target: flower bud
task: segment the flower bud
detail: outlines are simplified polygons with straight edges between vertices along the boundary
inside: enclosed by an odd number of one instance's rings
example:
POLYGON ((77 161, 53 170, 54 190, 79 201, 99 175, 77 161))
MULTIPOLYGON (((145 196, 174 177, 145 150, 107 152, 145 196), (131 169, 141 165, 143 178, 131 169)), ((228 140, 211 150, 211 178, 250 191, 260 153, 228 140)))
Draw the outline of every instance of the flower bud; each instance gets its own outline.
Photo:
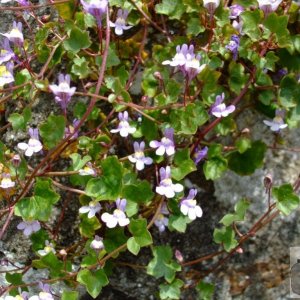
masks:
POLYGON ((273 180, 271 174, 267 174, 264 179, 263 184, 264 182, 264 186, 266 190, 266 192, 271 189, 273 184, 273 180))
POLYGON ((15 154, 11 160, 12 163, 15 168, 18 168, 19 167, 21 162, 21 158, 20 155, 16 154, 15 154))
POLYGON ((185 260, 184 259, 182 253, 178 250, 176 248, 175 255, 175 256, 178 262, 181 263, 185 260))

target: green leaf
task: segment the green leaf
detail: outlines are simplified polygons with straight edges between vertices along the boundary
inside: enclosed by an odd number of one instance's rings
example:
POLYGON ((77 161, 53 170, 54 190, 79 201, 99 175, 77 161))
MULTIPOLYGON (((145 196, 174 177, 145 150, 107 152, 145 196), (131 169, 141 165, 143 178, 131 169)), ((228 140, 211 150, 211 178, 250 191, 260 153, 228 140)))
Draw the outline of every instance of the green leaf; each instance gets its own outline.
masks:
MULTIPOLYGON (((117 54, 116 53, 115 45, 114 44, 110 44, 108 54, 106 66, 106 69, 112 67, 112 66, 116 66, 120 64, 120 60, 117 54)), ((97 56, 96 59, 96 64, 100 66, 101 64, 102 66, 102 56, 97 56)))
POLYGON ((4 163, 4 156, 5 150, 5 146, 0 140, 0 162, 3 163, 4 163))
POLYGON ((223 172, 227 170, 227 160, 222 157, 214 157, 212 158, 207 160, 204 164, 203 168, 205 176, 207 180, 211 179, 214 180, 221 177, 223 173, 223 172))
MULTIPOLYGON (((196 286, 196 288, 199 294, 199 300, 209 300, 213 299, 213 295, 215 290, 215 288, 214 284, 209 283, 202 281, 196 286)), ((242 0, 244 1, 246 0, 242 0)))
POLYGON ((86 61, 85 57, 80 57, 82 58, 76 58, 73 60, 74 64, 72 65, 71 72, 75 75, 79 77, 79 79, 83 79, 87 77, 90 73, 90 68, 87 61, 86 61))
POLYGON ((192 172, 196 170, 196 167, 194 162, 190 157, 190 152, 188 148, 186 149, 177 150, 175 155, 174 158, 174 168, 173 166, 171 170, 172 178, 173 178, 178 181, 182 179, 187 175, 192 172))
POLYGON ((156 5, 155 8, 156 13, 161 14, 167 15, 169 18, 170 19, 175 19, 179 20, 184 12, 185 12, 185 7, 181 0, 162 0, 162 3, 156 5))
MULTIPOLYGON (((21 273, 11 273, 7 272, 6 274, 5 272, 5 280, 9 283, 16 286, 25 284, 24 283, 23 279, 22 281, 23 274, 21 273)), ((16 296, 20 294, 18 288, 13 288, 9 293, 10 296, 16 296)), ((24 290, 28 291, 28 289, 26 288, 24 289, 23 287, 24 290)), ((2 298, 5 299, 7 298, 2 298)))
POLYGON ((91 157, 87 155, 88 156, 84 156, 81 160, 81 158, 80 154, 76 153, 74 153, 70 155, 71 160, 72 158, 73 170, 77 171, 83 168, 86 164, 88 162, 91 160, 91 157))
POLYGON ((105 249, 108 253, 113 251, 125 243, 126 243, 127 239, 127 238, 124 233, 124 228, 118 227, 111 229, 107 229, 105 233, 105 237, 103 242, 105 247, 105 249))
POLYGON ((276 199, 276 205, 279 210, 285 215, 288 215, 299 206, 299 197, 295 194, 291 185, 289 184, 285 184, 278 187, 274 187, 272 190, 272 194, 276 199))
POLYGON ((152 188, 148 181, 144 180, 142 181, 137 181, 137 183, 128 185, 125 185, 122 192, 123 196, 128 200, 138 203, 148 203, 153 198, 154 194, 152 190, 152 188))
POLYGON ((134 237, 132 237, 127 240, 127 248, 132 254, 137 255, 139 252, 141 247, 134 237))
POLYGON ((95 235, 95 231, 101 227, 101 225, 99 221, 96 217, 88 218, 86 214, 81 214, 81 221, 79 227, 80 234, 85 237, 87 237, 89 238, 94 236, 95 235))
POLYGON ((290 37, 290 34, 287 28, 288 22, 288 18, 290 18, 286 15, 279 16, 275 13, 270 13, 267 17, 264 22, 264 27, 270 31, 269 36, 272 32, 275 35, 277 43, 278 43, 279 47, 284 48, 292 45, 292 41, 290 37))
POLYGON ((168 284, 163 284, 159 285, 159 286, 160 292, 159 290, 160 299, 180 299, 181 288, 184 284, 184 282, 183 281, 179 279, 175 279, 172 283, 168 284))
POLYGON ((129 225, 128 228, 134 238, 136 243, 140 246, 142 247, 147 246, 153 243, 151 234, 150 233, 147 228, 147 223, 146 219, 140 219, 134 220, 135 219, 131 220, 129 225))
POLYGON ((249 76, 249 74, 246 74, 244 73, 245 69, 243 65, 239 63, 234 63, 236 62, 232 61, 229 66, 229 70, 230 74, 229 79, 229 85, 231 90, 237 94, 239 94, 241 90, 244 86, 248 80, 249 76))
POLYGON ((247 35, 249 36, 252 41, 256 41, 259 40, 261 33, 259 28, 261 28, 259 26, 261 18, 260 12, 259 10, 255 10, 253 11, 246 11, 241 14, 241 17, 244 25, 243 26, 243 32, 247 35))
POLYGON ((31 111, 28 107, 23 110, 23 114, 13 113, 9 116, 8 121, 12 123, 12 126, 14 130, 18 130, 21 129, 25 130, 26 128, 27 123, 30 121, 31 117, 31 111))
POLYGON ((191 134, 195 134, 199 126, 203 125, 208 119, 208 115, 206 111, 200 102, 196 101, 195 103, 188 104, 186 107, 174 109, 171 111, 170 118, 171 127, 179 134, 185 134, 189 135, 191 134))
POLYGON ((156 123, 152 121, 145 117, 142 118, 141 129, 142 133, 148 141, 151 141, 157 139, 158 135, 158 127, 156 123))
MULTIPOLYGON (((57 10, 60 17, 65 20, 72 20, 75 10, 75 1, 73 0, 70 1, 57 4, 55 4, 55 6, 57 10)), ((57 0, 54 0, 54 4, 56 1, 57 0)))
POLYGON ((48 117, 46 122, 45 122, 39 127, 39 131, 42 138, 43 138, 43 142, 49 149, 55 147, 62 139, 64 135, 66 123, 65 118, 62 116, 56 116, 52 115, 48 117))
POLYGON ((175 230, 179 232, 184 233, 186 230, 188 224, 192 222, 191 221, 187 216, 179 215, 171 215, 169 218, 168 228, 172 231, 173 230, 175 230))
POLYGON ((166 86, 165 85, 165 90, 166 94, 164 93, 162 93, 156 96, 155 99, 156 102, 154 103, 157 105, 161 105, 161 106, 170 104, 178 102, 179 97, 183 86, 176 81, 172 79, 170 80, 168 80, 166 86))
POLYGON ((77 300, 79 296, 79 293, 76 291, 63 291, 61 300, 77 300))
POLYGON ((230 214, 226 214, 220 221, 223 225, 228 226, 232 224, 233 222, 242 221, 244 220, 245 216, 245 214, 250 205, 250 202, 246 199, 241 199, 237 204, 236 203, 234 208, 235 212, 235 213, 230 214))
POLYGON ((172 259, 172 249, 168 246, 158 246, 153 248, 153 253, 154 257, 149 263, 147 267, 147 274, 154 276, 155 278, 159 278, 164 277, 168 283, 170 283, 174 280, 176 272, 181 270, 181 266, 172 259))
POLYGON ((120 194, 122 189, 122 185, 123 169, 122 165, 115 156, 111 156, 103 160, 101 164, 102 170, 102 175, 100 178, 96 178, 90 179, 86 187, 86 191, 87 195, 91 197, 95 197, 99 200, 116 200, 120 194))
POLYGON ((256 169, 260 168, 263 164, 265 153, 267 149, 266 145, 263 142, 259 141, 255 141, 254 143, 253 141, 251 148, 247 149, 244 153, 234 152, 228 155, 228 167, 235 172, 240 175, 249 175, 253 173, 256 169))
POLYGON ((238 244, 237 240, 235 238, 235 234, 234 230, 230 227, 225 227, 225 226, 220 229, 217 228, 215 229, 213 234, 214 240, 216 243, 221 244, 223 245, 225 250, 228 252, 235 248, 238 244))
POLYGON ((187 34, 193 35, 196 36, 200 33, 204 32, 205 31, 205 27, 201 24, 201 22, 199 18, 190 18, 188 22, 187 23, 187 34))
POLYGON ((299 84, 295 78, 295 76, 291 74, 289 74, 282 79, 280 83, 279 98, 280 104, 284 106, 286 108, 295 107, 298 102, 299 95, 300 93, 300 89, 299 84))
POLYGON ((249 138, 245 137, 241 137, 239 138, 235 141, 235 145, 237 148, 239 152, 240 153, 242 154, 243 153, 250 148, 251 148, 251 140, 249 138))
POLYGON ((49 240, 49 236, 47 232, 43 229, 41 229, 37 232, 34 232, 34 233, 30 235, 30 239, 32 243, 32 248, 34 251, 38 251, 39 250, 44 249, 46 240, 49 240))
POLYGON ((103 269, 98 270, 94 272, 86 269, 80 271, 77 276, 77 281, 85 286, 88 293, 95 299, 100 293, 102 289, 102 287, 106 286, 109 282, 107 277, 103 269))
POLYGON ((85 49, 89 47, 91 44, 91 42, 89 36, 88 31, 83 31, 79 29, 80 28, 74 26, 71 30, 70 34, 68 39, 65 40, 63 44, 65 49, 74 53, 75 53, 79 52, 81 49, 85 49))
POLYGON ((22 199, 16 204, 15 209, 15 215, 23 217, 23 219, 30 221, 30 220, 34 220, 47 221, 50 217, 53 205, 59 200, 60 196, 52 190, 51 185, 51 179, 43 179, 37 178, 37 180, 34 189, 34 196, 27 198, 22 199))

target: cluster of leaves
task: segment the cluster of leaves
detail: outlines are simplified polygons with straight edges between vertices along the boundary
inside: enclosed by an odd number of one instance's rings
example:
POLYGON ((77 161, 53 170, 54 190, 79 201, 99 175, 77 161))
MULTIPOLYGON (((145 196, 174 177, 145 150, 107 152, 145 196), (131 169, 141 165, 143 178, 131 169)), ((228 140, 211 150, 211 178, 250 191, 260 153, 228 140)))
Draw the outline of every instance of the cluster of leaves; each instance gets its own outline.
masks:
MULTIPOLYGON (((17 59, 22 62, 15 67, 14 86, 0 91, 4 98, 0 105, 4 110, 15 101, 17 112, 9 114, 8 121, 14 132, 26 132, 32 125, 39 129, 43 150, 37 155, 38 161, 21 156, 19 164, 13 160, 16 150, 0 141, 1 180, 7 180, 3 174, 8 174, 16 184, 8 189, 1 185, 0 192, 5 202, 4 213, 12 211, 26 222, 42 221, 42 229, 31 234, 32 249, 36 256, 28 268, 48 269, 50 282, 64 281, 67 287, 61 299, 77 299, 78 295, 74 288, 77 282, 85 286, 88 293, 95 298, 108 283, 117 257, 125 249, 137 256, 142 247, 152 246, 153 258, 146 267, 147 274, 162 280, 159 286, 159 298, 164 299, 179 299, 182 287, 186 284, 178 275, 185 267, 173 257, 173 249, 167 245, 154 245, 150 229, 159 218, 168 218, 168 230, 183 233, 192 220, 179 208, 187 191, 176 193, 176 197, 166 197, 155 191, 159 182, 158 169, 171 166, 171 180, 181 184, 191 172, 203 172, 207 180, 217 180, 229 169, 242 176, 251 174, 262 167, 268 146, 262 140, 253 140, 251 130, 240 129, 236 122, 238 115, 250 108, 258 114, 273 119, 276 109, 285 110, 285 121, 291 129, 300 122, 299 82, 300 62, 300 36, 295 29, 300 14, 297 3, 283 3, 276 11, 266 15, 255 0, 238 0, 233 3, 243 5, 244 11, 240 14, 241 32, 234 27, 230 18, 230 9, 221 3, 211 15, 202 1, 178 0, 163 0, 154 5, 144 1, 110 0, 107 19, 99 26, 93 16, 73 1, 62 2, 52 7, 59 15, 45 23, 28 8, 25 18, 29 16, 38 27, 32 29, 34 39, 27 39, 23 47, 15 50, 17 59), (97 212, 90 216, 84 213, 79 214, 79 233, 74 243, 62 248, 57 234, 64 223, 64 190, 78 195, 80 206, 85 207, 101 203, 102 210, 111 211, 115 201, 122 198, 127 200, 126 215, 130 221, 128 226, 108 227, 97 212), (148 145, 161 139, 167 127, 174 129, 175 154, 167 157, 159 155, 151 149, 144 150, 154 163, 139 172, 127 157, 133 154, 133 141, 143 141, 148 145), (182 44, 194 45, 195 53, 201 54, 201 64, 206 66, 192 79, 162 63, 171 60, 177 46, 182 44), (55 75, 63 70, 70 75, 76 91, 68 108, 60 113, 59 106, 55 103, 50 84, 57 81, 55 75), (120 37, 107 29, 109 19, 114 20, 118 8, 129 11, 128 23, 133 26, 120 37), (44 98, 57 110, 40 123, 36 123, 32 109, 35 101, 44 98), (227 103, 237 108, 232 114, 216 118, 210 111, 216 99, 223 92, 227 103), (123 122, 116 119, 117 112, 129 112, 128 124, 136 130, 125 138, 110 132, 123 122), (235 61, 228 46, 233 35, 239 35, 238 56, 235 61), (103 247, 95 250, 91 245, 97 234, 103 239, 103 247), (56 251, 48 251, 46 255, 37 254, 51 240, 56 251), (197 152, 208 146, 207 153, 198 165, 197 152), (54 205, 61 210, 57 222, 53 222, 52 215, 54 205), (87 166, 92 173, 82 175, 87 166), (65 169, 59 169, 64 160, 65 169), (168 209, 164 214, 162 207, 168 209)), ((214 241, 228 253, 237 251, 241 243, 261 227, 253 226, 250 232, 241 237, 236 230, 236 223, 244 221, 250 202, 243 198, 234 208, 235 212, 226 215, 220 220, 222 226, 213 232, 214 241)), ((276 210, 286 215, 299 206, 299 199, 291 185, 286 184, 272 189, 274 201, 264 218, 276 210)), ((12 285, 8 288, 10 295, 17 296, 20 292, 15 286, 24 286, 21 273, 7 274, 5 279, 12 285)), ((209 299, 214 291, 212 283, 195 281, 200 299, 209 299)), ((270 132, 276 144, 281 142, 281 132, 270 132)), ((267 127, 262 123, 261 129, 267 131, 267 127)))

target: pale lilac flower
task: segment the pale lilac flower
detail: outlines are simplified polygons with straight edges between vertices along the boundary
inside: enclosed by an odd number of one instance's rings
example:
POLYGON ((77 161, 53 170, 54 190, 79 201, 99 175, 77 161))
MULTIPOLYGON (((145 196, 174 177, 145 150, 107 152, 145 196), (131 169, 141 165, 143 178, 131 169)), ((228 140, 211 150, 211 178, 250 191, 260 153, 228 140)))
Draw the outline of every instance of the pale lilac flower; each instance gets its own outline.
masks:
POLYGON ((23 46, 24 40, 22 32, 22 24, 23 23, 19 22, 18 23, 14 21, 13 24, 13 28, 10 32, 2 34, 1 32, 0 34, 6 37, 9 41, 18 46, 21 47, 23 46))
POLYGON ((258 2, 259 8, 263 10, 266 16, 272 12, 276 11, 279 5, 281 4, 282 0, 257 0, 258 2))
POLYGON ((155 225, 159 230, 161 232, 165 231, 165 228, 168 226, 169 220, 166 216, 167 215, 169 215, 169 211, 168 211, 166 203, 163 203, 161 207, 160 211, 156 218, 154 222, 155 225))
POLYGON ((128 158, 131 162, 136 164, 136 169, 139 170, 139 171, 144 169, 145 165, 149 165, 153 163, 153 162, 152 158, 148 157, 145 157, 144 152, 145 144, 146 143, 142 142, 139 144, 138 142, 134 142, 134 149, 135 153, 134 154, 129 156, 128 158))
POLYGON ((118 9, 117 16, 117 18, 115 22, 116 23, 110 22, 110 27, 114 27, 115 29, 115 34, 118 35, 122 35, 124 30, 127 30, 133 27, 131 26, 126 26, 126 22, 128 15, 128 11, 126 10, 118 9))
POLYGON ((175 153, 174 134, 174 129, 172 128, 166 128, 164 132, 164 136, 161 140, 160 142, 156 140, 150 142, 150 144, 149 144, 151 148, 157 148, 156 153, 156 154, 160 156, 165 154, 163 153, 165 153, 170 156, 174 154, 175 153))
POLYGON ((115 129, 110 130, 110 132, 114 133, 118 133, 119 132, 122 137, 126 137, 130 134, 133 134, 136 130, 136 128, 135 127, 131 127, 128 121, 128 112, 126 111, 125 110, 123 114, 121 111, 118 115, 119 121, 120 121, 118 127, 115 129))
POLYGON ((230 11, 230 17, 228 18, 233 19, 237 19, 240 15, 245 10, 243 6, 236 4, 233 5, 229 7, 230 11))
POLYGON ((23 230, 24 235, 27 236, 28 236, 35 232, 39 231, 41 227, 39 221, 32 220, 34 221, 22 221, 22 222, 18 224, 17 228, 20 230, 23 230))
POLYGON ((24 7, 29 6, 30 6, 30 2, 26 0, 16 0, 16 3, 17 1, 19 5, 24 7))
POLYGON ((202 213, 203 214, 201 207, 197 205, 197 201, 194 199, 197 193, 197 190, 195 189, 190 189, 189 193, 187 197, 182 199, 180 203, 180 211, 191 220, 195 220, 197 216, 198 217, 202 217, 202 213))
POLYGON ((15 81, 13 74, 13 64, 14 63, 10 62, 5 65, 0 65, 0 88, 2 88, 5 84, 9 84, 15 81))
POLYGON ((0 57, 0 64, 10 61, 15 55, 13 51, 10 46, 9 41, 6 37, 2 42, 1 44, 0 57))
POLYGON ((44 256, 46 256, 48 253, 52 252, 54 255, 56 252, 54 248, 54 245, 47 240, 45 242, 45 247, 41 250, 39 250, 37 251, 39 255, 44 256))
POLYGON ((59 85, 54 85, 56 84, 49 85, 49 89, 52 91, 55 96, 55 101, 61 106, 64 111, 66 111, 67 106, 70 101, 76 90, 76 87, 70 87, 70 75, 66 75, 60 74, 58 78, 59 82, 59 85))
POLYGON ((269 126, 271 131, 278 132, 282 129, 286 128, 288 125, 284 123, 283 117, 284 119, 285 112, 282 110, 277 109, 276 112, 276 114, 272 121, 265 120, 262 122, 268 126, 269 126))
POLYGON ((162 62, 163 65, 169 65, 175 67, 176 67, 182 72, 184 76, 191 80, 204 69, 206 65, 204 64, 200 65, 201 55, 196 55, 194 52, 194 46, 192 45, 188 46, 187 44, 183 44, 180 48, 179 44, 176 48, 176 53, 172 60, 167 60, 162 62))
POLYGON ((103 239, 97 235, 95 235, 95 237, 93 241, 91 242, 90 247, 95 250, 98 251, 104 249, 103 239))
POLYGON ((11 295, 5 296, 4 300, 27 300, 28 298, 28 293, 24 291, 24 292, 21 293, 21 294, 14 296, 9 296, 11 295))
POLYGON ((230 105, 226 107, 227 106, 223 103, 225 95, 223 92, 221 96, 219 94, 216 98, 215 103, 211 106, 210 113, 211 114, 218 118, 222 117, 226 117, 235 110, 235 106, 234 105, 230 105))
POLYGON ((2 179, 0 184, 0 188, 5 189, 9 189, 15 186, 15 182, 11 180, 11 178, 10 174, 6 173, 5 173, 3 174, 2 175, 2 179))
POLYGON ((233 56, 233 60, 236 61, 238 56, 238 51, 240 43, 240 39, 238 35, 233 35, 232 34, 231 39, 228 45, 226 45, 226 49, 227 49, 232 52, 233 56))
POLYGON ((220 5, 220 0, 203 0, 203 4, 208 10, 210 14, 213 14, 218 6, 220 5))
POLYGON ((93 218, 97 212, 99 212, 101 209, 102 208, 99 202, 95 201, 90 201, 88 206, 84 206, 79 209, 79 212, 83 214, 84 213, 88 213, 88 218, 93 218))
POLYGON ((181 184, 177 183, 178 184, 173 184, 171 177, 171 170, 169 166, 168 166, 165 168, 161 167, 159 171, 160 175, 160 182, 159 186, 156 187, 156 191, 158 194, 166 196, 168 198, 172 198, 175 196, 175 192, 177 193, 183 191, 183 187, 181 184))
POLYGON ((96 174, 97 174, 92 165, 89 161, 85 166, 84 168, 79 170, 79 175, 84 176, 89 176, 87 175, 96 176, 96 174))
POLYGON ((64 138, 68 137, 69 135, 73 134, 72 139, 74 139, 78 138, 78 131, 74 133, 75 129, 78 125, 80 122, 80 120, 76 119, 74 119, 71 126, 70 124, 69 126, 65 128, 64 138))
POLYGON ((101 27, 102 25, 102 19, 108 8, 108 1, 106 0, 92 0, 88 2, 83 1, 85 0, 80 0, 84 10, 88 13, 94 16, 97 22, 98 27, 101 27))
POLYGON ((28 300, 54 300, 54 298, 52 294, 51 295, 50 286, 47 284, 39 283, 39 287, 43 290, 40 292, 39 291, 39 295, 35 295, 29 298, 28 300))
POLYGON ((199 149, 197 148, 194 154, 194 159, 193 159, 196 165, 203 159, 207 156, 208 148, 206 145, 203 149, 199 149))
POLYGON ((24 151, 25 151, 25 156, 27 156, 29 157, 33 155, 33 153, 37 153, 41 151, 43 147, 40 141, 39 140, 39 133, 38 129, 29 128, 29 134, 31 138, 29 139, 28 144, 23 142, 22 143, 18 143, 18 148, 24 151))
POLYGON ((118 224, 123 227, 128 225, 130 222, 130 221, 126 216, 125 212, 126 204, 127 203, 126 199, 120 199, 120 198, 116 200, 116 204, 117 208, 113 211, 113 214, 110 214, 106 212, 101 216, 101 220, 107 224, 105 225, 109 228, 113 228, 117 226, 118 224))
POLYGON ((242 20, 236 21, 238 20, 234 20, 232 24, 233 28, 239 32, 239 34, 244 35, 243 30, 242 32, 243 24, 242 20))

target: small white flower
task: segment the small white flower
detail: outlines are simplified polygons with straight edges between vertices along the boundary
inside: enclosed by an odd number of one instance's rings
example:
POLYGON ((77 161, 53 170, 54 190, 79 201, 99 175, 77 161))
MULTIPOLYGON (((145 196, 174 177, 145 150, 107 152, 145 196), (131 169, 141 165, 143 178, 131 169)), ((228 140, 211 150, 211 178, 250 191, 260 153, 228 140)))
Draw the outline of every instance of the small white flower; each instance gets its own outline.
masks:
POLYGON ((131 162, 136 164, 137 171, 138 170, 143 170, 145 166, 145 165, 149 165, 153 162, 152 158, 148 157, 145 157, 144 152, 145 144, 146 143, 142 142, 139 144, 138 142, 134 142, 134 149, 135 153, 134 154, 129 156, 128 158, 131 162))
POLYGON ((38 129, 29 128, 29 134, 31 137, 27 143, 21 142, 23 143, 18 143, 18 148, 24 151, 25 151, 25 155, 29 157, 33 155, 33 153, 37 153, 41 151, 43 147, 40 141, 39 140, 38 133, 38 129))
POLYGON ((15 81, 12 71, 13 67, 13 63, 10 62, 5 65, 0 65, 0 87, 2 87, 7 84, 9 84, 15 81))
POLYGON ((95 235, 95 237, 93 241, 91 242, 90 247, 93 249, 99 251, 97 250, 102 250, 104 248, 103 239, 97 235, 95 235))
POLYGON ((83 176, 87 176, 89 175, 94 176, 96 175, 96 171, 93 168, 91 163, 89 161, 84 168, 79 170, 79 175, 83 176))
POLYGON ((162 232, 166 230, 164 229, 168 226, 169 220, 169 219, 165 216, 169 214, 166 203, 163 203, 160 210, 159 215, 158 213, 157 217, 154 222, 155 226, 158 227, 159 231, 162 232))
POLYGON ((159 186, 156 187, 156 191, 158 194, 166 196, 168 198, 172 198, 175 196, 175 192, 177 193, 183 191, 183 186, 180 184, 173 184, 171 177, 171 170, 169 166, 165 167, 167 168, 160 168, 159 173, 160 171, 160 178, 161 180, 159 186))
POLYGON ((206 7, 211 14, 214 13, 214 12, 216 9, 220 4, 220 0, 203 0, 203 4, 205 8, 206 7))
POLYGON ((0 188, 5 189, 9 189, 15 186, 15 182, 12 181, 11 178, 10 174, 4 173, 6 174, 2 174, 2 178, 0 186, 0 188))
POLYGON ((270 127, 270 130, 276 132, 280 131, 282 129, 286 128, 288 125, 284 123, 283 119, 279 116, 276 116, 272 121, 264 120, 263 119, 264 124, 265 124, 270 127))
POLYGON ((95 201, 90 201, 88 206, 84 206, 79 209, 79 212, 83 214, 84 213, 88 213, 88 218, 93 218, 97 212, 99 212, 101 210, 101 206, 99 202, 95 201))
POLYGON ((0 34, 2 35, 9 39, 9 41, 10 41, 18 46, 22 46, 24 42, 24 40, 22 32, 22 24, 23 23, 19 22, 18 23, 14 21, 13 24, 13 28, 10 32, 2 34, 1 32, 0 34))
POLYGON ((123 114, 121 111, 118 115, 119 121, 120 121, 118 127, 115 129, 110 130, 110 132, 114 133, 118 133, 119 132, 122 137, 126 137, 130 134, 133 134, 136 130, 136 128, 135 127, 131 127, 128 121, 128 112, 126 111, 125 110, 123 114))
POLYGON ((173 155, 175 153, 174 134, 174 129, 172 128, 167 128, 166 130, 165 128, 164 135, 165 135, 161 140, 160 142, 156 140, 150 142, 150 144, 149 144, 151 148, 157 148, 156 153, 156 155, 162 156, 165 153, 169 156, 173 155))
POLYGON ((39 222, 34 220, 32 221, 22 221, 22 222, 18 224, 17 228, 20 230, 23 230, 24 235, 27 236, 28 236, 35 232, 39 231, 41 227, 39 222))
POLYGON ((122 35, 124 30, 127 30, 133 27, 131 26, 126 26, 126 20, 128 15, 128 11, 126 10, 119 9, 117 13, 117 18, 115 22, 116 23, 114 23, 110 21, 110 27, 114 27, 115 29, 115 34, 118 35, 122 35))
POLYGON ((22 293, 16 296, 10 296, 10 295, 5 297, 4 300, 27 300, 28 298, 28 293, 26 292, 22 292, 22 293))
POLYGON ((45 245, 44 249, 40 250, 37 251, 39 255, 44 256, 51 252, 54 254, 56 253, 55 248, 54 250, 54 245, 47 240, 45 241, 45 245))
POLYGON ((202 217, 203 212, 199 205, 197 205, 197 201, 194 199, 197 193, 197 191, 196 189, 192 189, 189 191, 189 195, 185 198, 182 199, 180 205, 180 210, 184 215, 188 216, 190 220, 195 220, 197 216, 198 217, 202 217))
POLYGON ((116 204, 117 208, 113 211, 113 214, 106 213, 102 214, 101 219, 104 223, 105 222, 107 227, 109 228, 113 228, 117 226, 119 223, 119 226, 123 227, 128 225, 130 222, 130 221, 126 216, 125 212, 126 204, 126 199, 118 199, 116 200, 116 204))
POLYGON ((259 5, 259 8, 263 10, 266 15, 272 12, 276 11, 280 4, 281 4, 282 0, 257 0, 259 5))

